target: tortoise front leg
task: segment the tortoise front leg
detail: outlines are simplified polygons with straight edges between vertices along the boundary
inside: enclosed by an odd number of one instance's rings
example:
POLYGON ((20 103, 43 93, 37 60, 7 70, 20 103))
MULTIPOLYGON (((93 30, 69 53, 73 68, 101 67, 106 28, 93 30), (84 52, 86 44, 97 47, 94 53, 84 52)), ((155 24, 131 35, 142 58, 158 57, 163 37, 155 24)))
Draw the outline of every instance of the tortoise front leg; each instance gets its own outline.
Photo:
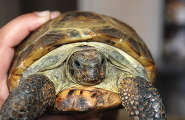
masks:
POLYGON ((118 85, 119 90, 121 99, 122 101, 122 105, 124 106, 132 120, 157 120, 165 120, 167 119, 165 114, 164 107, 162 103, 162 99, 160 97, 159 93, 158 93, 156 88, 152 86, 149 82, 142 78, 137 76, 133 76, 135 77, 127 77, 122 80, 118 85))
POLYGON ((37 116, 41 115, 44 110, 49 106, 53 106, 55 101, 55 90, 54 85, 46 76, 42 75, 31 75, 26 79, 21 81, 17 88, 11 93, 3 105, 0 111, 0 120, 13 120, 11 119, 18 120, 33 119, 39 117, 37 116))

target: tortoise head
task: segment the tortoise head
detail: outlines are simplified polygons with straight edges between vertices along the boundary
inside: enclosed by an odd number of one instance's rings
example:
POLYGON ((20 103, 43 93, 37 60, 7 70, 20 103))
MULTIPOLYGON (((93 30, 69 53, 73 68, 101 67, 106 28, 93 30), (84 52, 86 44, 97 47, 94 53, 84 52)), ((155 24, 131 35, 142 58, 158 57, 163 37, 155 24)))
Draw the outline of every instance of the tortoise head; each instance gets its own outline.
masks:
POLYGON ((83 49, 79 51, 74 52, 69 59, 69 72, 71 75, 74 82, 79 84, 82 85, 94 85, 98 84, 105 78, 106 70, 106 59, 104 55, 99 51, 94 48, 95 47, 83 46, 83 49))

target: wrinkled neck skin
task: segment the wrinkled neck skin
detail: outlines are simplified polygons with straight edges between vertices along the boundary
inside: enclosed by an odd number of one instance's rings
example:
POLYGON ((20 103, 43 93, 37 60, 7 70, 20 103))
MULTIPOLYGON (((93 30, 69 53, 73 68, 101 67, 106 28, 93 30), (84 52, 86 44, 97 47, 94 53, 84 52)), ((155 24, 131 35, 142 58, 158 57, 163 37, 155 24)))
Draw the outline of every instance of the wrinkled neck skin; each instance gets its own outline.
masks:
POLYGON ((83 85, 77 84, 74 79, 70 74, 69 69, 68 61, 70 57, 74 52, 83 50, 81 49, 83 48, 78 46, 90 46, 101 52, 106 58, 106 73, 105 77, 100 84, 92 85, 92 86, 97 88, 101 88, 112 92, 118 93, 118 88, 117 86, 120 80, 127 76, 139 76, 145 79, 150 82, 150 80, 148 77, 147 72, 143 66, 137 61, 129 55, 121 50, 119 49, 103 43, 93 42, 79 42, 81 43, 76 43, 64 45, 52 51, 34 63, 24 72, 22 78, 20 79, 23 79, 33 74, 43 74, 45 75, 54 83, 55 87, 56 94, 57 94, 61 91, 72 87, 83 87, 83 85))

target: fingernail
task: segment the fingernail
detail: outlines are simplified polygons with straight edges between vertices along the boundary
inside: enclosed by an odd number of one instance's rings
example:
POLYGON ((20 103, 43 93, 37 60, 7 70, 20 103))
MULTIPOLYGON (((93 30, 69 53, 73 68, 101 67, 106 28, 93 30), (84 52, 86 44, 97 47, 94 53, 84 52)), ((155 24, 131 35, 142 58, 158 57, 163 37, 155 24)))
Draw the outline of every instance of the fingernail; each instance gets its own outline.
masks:
POLYGON ((48 10, 44 11, 38 12, 33 12, 37 15, 43 17, 49 15, 50 11, 48 10))
POLYGON ((53 11, 49 12, 51 13, 51 19, 58 17, 61 13, 58 11, 53 11))

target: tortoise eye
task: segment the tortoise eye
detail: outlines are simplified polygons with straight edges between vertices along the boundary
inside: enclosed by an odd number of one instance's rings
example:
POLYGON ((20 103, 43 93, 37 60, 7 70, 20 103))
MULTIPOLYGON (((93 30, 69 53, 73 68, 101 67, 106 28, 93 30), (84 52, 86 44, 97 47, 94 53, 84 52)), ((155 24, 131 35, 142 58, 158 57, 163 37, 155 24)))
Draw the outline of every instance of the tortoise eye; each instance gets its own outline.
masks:
POLYGON ((76 60, 74 62, 77 67, 80 67, 80 63, 76 60))
POLYGON ((105 58, 103 58, 101 62, 101 64, 102 66, 105 62, 105 58))

